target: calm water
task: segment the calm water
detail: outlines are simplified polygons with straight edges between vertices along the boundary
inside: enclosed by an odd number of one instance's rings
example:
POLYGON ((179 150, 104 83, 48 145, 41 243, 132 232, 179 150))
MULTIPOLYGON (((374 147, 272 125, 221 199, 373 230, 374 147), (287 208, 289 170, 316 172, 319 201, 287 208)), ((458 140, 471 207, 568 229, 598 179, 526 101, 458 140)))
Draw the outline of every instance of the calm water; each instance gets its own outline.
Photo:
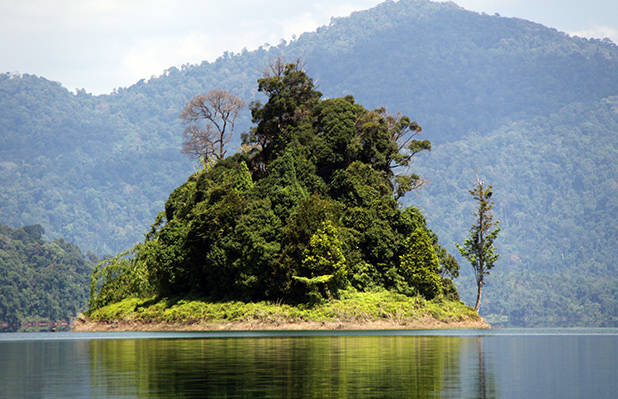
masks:
POLYGON ((433 398, 618 398, 618 329, 588 329, 520 330, 507 329, 490 331, 398 331, 338 332, 161 333, 0 333, 0 398, 68 398, 73 397, 142 398, 433 398))

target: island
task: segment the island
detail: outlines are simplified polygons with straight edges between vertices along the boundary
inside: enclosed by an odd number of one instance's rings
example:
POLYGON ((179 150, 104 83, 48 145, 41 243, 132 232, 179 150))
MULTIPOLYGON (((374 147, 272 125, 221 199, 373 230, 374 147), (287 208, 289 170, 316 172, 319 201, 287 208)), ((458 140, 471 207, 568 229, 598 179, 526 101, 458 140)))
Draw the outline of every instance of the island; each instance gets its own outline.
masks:
POLYGON ((74 331, 112 330, 291 329, 480 328, 489 327, 475 311, 461 302, 452 280, 459 275, 459 264, 438 242, 438 237, 429 229, 421 211, 413 206, 403 208, 397 199, 424 184, 424 179, 410 170, 414 155, 431 149, 430 141, 420 138, 421 126, 406 116, 388 113, 383 107, 371 111, 356 103, 352 96, 324 99, 300 64, 276 60, 257 86, 268 101, 250 103, 253 127, 242 135, 241 151, 225 157, 241 101, 227 92, 217 91, 191 99, 181 116, 187 125, 184 150, 200 158, 203 166, 170 194, 164 209, 156 218, 143 243, 99 263, 91 276, 89 309, 74 322, 74 331))
POLYGON ((369 293, 345 292, 338 299, 311 306, 302 306, 268 302, 243 302, 239 301, 213 302, 207 300, 185 299, 171 300, 167 298, 160 300, 130 298, 94 311, 88 316, 82 314, 73 322, 73 331, 195 331, 218 330, 331 330, 339 329, 352 330, 417 329, 485 329, 491 326, 469 307, 458 301, 442 300, 427 301, 420 297, 411 297, 387 291, 369 293))

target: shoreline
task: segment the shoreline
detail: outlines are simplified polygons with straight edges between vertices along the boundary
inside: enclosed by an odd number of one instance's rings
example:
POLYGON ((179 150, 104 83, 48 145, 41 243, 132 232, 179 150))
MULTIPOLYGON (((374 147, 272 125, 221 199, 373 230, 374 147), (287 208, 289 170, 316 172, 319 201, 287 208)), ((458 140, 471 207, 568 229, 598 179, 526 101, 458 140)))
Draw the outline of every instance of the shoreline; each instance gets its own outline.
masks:
POLYGON ((112 303, 78 316, 71 325, 73 331, 246 331, 269 330, 354 330, 419 329, 486 329, 492 327, 471 308, 459 301, 440 298, 429 301, 419 296, 411 297, 387 291, 369 292, 358 292, 348 291, 341 298, 307 307, 302 305, 295 306, 281 303, 228 301, 224 302, 212 302, 204 299, 172 298, 126 298, 118 302, 112 303))
POLYGON ((430 317, 420 320, 399 321, 383 320, 373 320, 364 322, 354 321, 297 321, 267 322, 259 320, 251 321, 217 322, 192 322, 182 323, 131 321, 98 321, 90 320, 82 316, 75 320, 70 331, 79 332, 134 331, 241 331, 280 330, 284 331, 291 330, 394 330, 417 329, 491 329, 491 326, 480 317, 476 320, 452 321, 448 322, 440 321, 430 317))

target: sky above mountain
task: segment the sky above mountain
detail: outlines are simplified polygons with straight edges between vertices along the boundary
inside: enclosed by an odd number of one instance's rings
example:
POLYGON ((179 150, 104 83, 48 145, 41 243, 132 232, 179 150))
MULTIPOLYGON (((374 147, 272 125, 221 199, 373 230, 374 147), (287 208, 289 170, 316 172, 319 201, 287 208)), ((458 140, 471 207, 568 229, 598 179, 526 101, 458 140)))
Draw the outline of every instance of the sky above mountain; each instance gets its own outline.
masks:
MULTIPOLYGON (((82 88, 96 94, 110 92, 113 88, 131 85, 140 79, 158 75, 169 67, 214 60, 226 51, 236 52, 255 49, 262 45, 278 45, 282 39, 288 41, 303 33, 329 23, 330 18, 347 16, 353 11, 367 9, 379 4, 380 0, 231 0, 223 2, 216 0, 59 0, 51 2, 47 0, 12 1, 0 0, 3 10, 0 17, 0 72, 32 73, 60 82, 71 90, 82 88)), ((618 3, 614 0, 480 0, 460 0, 455 2, 466 9, 491 14, 529 19, 568 33, 586 37, 609 38, 618 43, 618 3)))

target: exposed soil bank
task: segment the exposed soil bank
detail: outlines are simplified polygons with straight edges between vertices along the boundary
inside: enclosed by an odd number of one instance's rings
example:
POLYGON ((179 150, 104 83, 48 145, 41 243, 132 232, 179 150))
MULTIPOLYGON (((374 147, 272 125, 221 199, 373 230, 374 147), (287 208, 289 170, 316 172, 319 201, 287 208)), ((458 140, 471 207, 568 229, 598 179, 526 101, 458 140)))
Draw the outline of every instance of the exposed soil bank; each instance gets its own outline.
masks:
POLYGON ((429 317, 423 320, 398 321, 382 320, 360 322, 338 321, 319 322, 309 321, 277 322, 252 321, 224 322, 170 323, 134 321, 96 321, 90 320, 81 315, 73 324, 73 331, 84 332, 107 331, 235 331, 258 330, 368 330, 399 329, 486 329, 492 327, 481 318, 474 320, 443 322, 429 317))

